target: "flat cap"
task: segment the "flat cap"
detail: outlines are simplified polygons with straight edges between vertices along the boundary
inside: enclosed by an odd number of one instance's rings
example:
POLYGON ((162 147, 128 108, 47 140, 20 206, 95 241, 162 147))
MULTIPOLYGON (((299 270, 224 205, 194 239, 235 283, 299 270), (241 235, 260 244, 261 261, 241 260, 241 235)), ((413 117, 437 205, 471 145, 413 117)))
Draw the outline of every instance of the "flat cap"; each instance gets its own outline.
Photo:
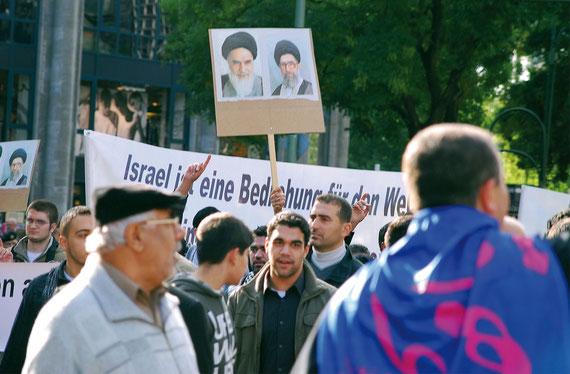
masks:
POLYGON ((12 154, 9 160, 10 164, 12 164, 13 160, 17 158, 22 158, 23 162, 25 163, 27 158, 27 154, 25 150, 21 148, 17 148, 12 154))
POLYGON ((166 193, 148 186, 140 184, 130 185, 109 187, 97 189, 94 193, 93 198, 95 202, 94 212, 97 226, 102 226, 128 217, 137 214, 156 209, 173 209, 173 216, 177 216, 184 210, 186 198, 177 192, 171 193, 166 193))
POLYGON ((2 241, 6 242, 11 241, 17 239, 17 233, 13 231, 8 231, 4 233, 1 238, 2 238, 2 241))
POLYGON ((244 48, 249 50, 252 54, 254 60, 257 56, 257 47, 255 39, 248 33, 244 32, 237 32, 227 37, 224 42, 222 46, 222 55, 226 60, 231 51, 237 48, 244 48))
POLYGON ((296 59, 298 64, 301 62, 301 58, 300 53, 297 47, 291 42, 287 40, 281 40, 276 44, 274 54, 274 58, 277 65, 280 65, 280 60, 281 56, 285 54, 289 54, 293 55, 296 59))

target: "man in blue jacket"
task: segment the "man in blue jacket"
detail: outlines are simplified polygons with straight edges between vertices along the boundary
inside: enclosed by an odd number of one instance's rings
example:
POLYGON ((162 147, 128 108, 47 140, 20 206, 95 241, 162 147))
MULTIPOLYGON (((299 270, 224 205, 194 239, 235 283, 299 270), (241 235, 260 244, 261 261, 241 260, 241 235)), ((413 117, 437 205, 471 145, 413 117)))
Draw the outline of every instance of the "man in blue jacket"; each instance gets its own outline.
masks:
POLYGON ((520 373, 543 372, 569 372, 570 333, 567 291, 560 267, 546 241, 501 233, 499 226, 509 207, 509 199, 497 149, 487 131, 468 125, 434 125, 419 132, 408 145, 403 157, 402 168, 414 216, 406 236, 381 254, 380 260, 365 267, 341 287, 328 305, 312 342, 305 346, 295 369, 327 373, 352 372, 501 372, 520 373))

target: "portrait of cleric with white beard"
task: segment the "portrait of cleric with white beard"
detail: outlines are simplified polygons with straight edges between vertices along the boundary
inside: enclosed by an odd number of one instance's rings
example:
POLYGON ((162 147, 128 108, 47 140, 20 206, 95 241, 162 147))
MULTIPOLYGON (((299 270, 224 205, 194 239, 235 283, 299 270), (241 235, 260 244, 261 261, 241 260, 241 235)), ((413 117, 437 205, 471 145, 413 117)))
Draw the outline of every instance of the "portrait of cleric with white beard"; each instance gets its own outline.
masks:
POLYGON ((301 75, 301 53, 295 44, 288 40, 280 40, 275 46, 273 57, 281 72, 283 78, 281 83, 273 90, 272 95, 273 96, 289 97, 295 95, 313 95, 313 90, 312 83, 304 79, 301 75))
POLYGON ((222 45, 221 50, 223 58, 227 61, 229 72, 221 76, 222 88, 222 97, 254 97, 263 95, 262 78, 254 72, 254 60, 257 58, 258 52, 257 44, 254 38, 247 32, 240 31, 230 35, 225 39, 222 45))

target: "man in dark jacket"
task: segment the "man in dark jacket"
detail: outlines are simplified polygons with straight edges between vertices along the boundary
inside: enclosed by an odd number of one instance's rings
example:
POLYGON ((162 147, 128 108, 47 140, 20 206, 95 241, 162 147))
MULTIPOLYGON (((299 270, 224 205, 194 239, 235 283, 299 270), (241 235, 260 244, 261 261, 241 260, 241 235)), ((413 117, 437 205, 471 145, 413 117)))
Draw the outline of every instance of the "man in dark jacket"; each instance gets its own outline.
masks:
POLYGON ((323 313, 315 338, 308 341, 293 371, 326 373, 355 372, 435 372, 464 373, 496 371, 518 373, 570 373, 570 331, 567 290, 561 270, 548 244, 544 240, 503 233, 500 226, 509 208, 509 197, 498 151, 489 132, 474 126, 458 124, 432 125, 416 134, 407 147, 402 159, 403 176, 414 216, 405 237, 383 252, 379 260, 363 268, 339 290, 323 313))
POLYGON ((58 220, 58 210, 54 203, 48 200, 34 200, 28 207, 26 213, 26 236, 21 239, 11 250, 14 262, 50 262, 55 261, 60 262, 65 259, 65 255, 62 250, 58 247, 58 242, 53 236, 58 220))
POLYGON ((344 239, 352 232, 351 218, 353 209, 345 199, 334 194, 318 195, 310 213, 311 241, 312 249, 307 256, 307 260, 311 265, 317 277, 338 288, 339 286, 363 265, 354 258, 346 247, 344 239))
POLYGON ((231 294, 228 303, 234 324, 237 341, 237 354, 234 373, 285 373, 289 371, 317 317, 336 289, 316 277, 310 266, 304 259, 309 250, 310 227, 302 216, 292 212, 281 212, 272 218, 268 225, 265 247, 269 258, 268 263, 259 272, 254 279, 231 294))
POLYGON ((61 230, 60 245, 66 255, 67 259, 47 273, 34 278, 26 289, 11 332, 0 367, 0 373, 13 373, 20 372, 25 361, 27 344, 35 320, 40 310, 58 289, 68 283, 77 276, 84 264, 87 256, 85 249, 85 239, 91 232, 93 228, 93 220, 89 209, 84 206, 78 206, 69 210, 62 218, 60 226, 61 230))
POLYGON ((210 348, 213 359, 214 373, 225 373, 232 372, 234 364, 236 348, 236 340, 232 320, 227 309, 223 294, 220 290, 223 285, 237 285, 241 277, 247 268, 248 248, 253 240, 253 236, 243 222, 227 213, 214 213, 205 218, 199 225, 197 231, 197 251, 199 263, 198 269, 190 277, 186 274, 179 274, 172 280, 175 286, 200 302, 204 307, 209 318, 207 342, 210 348))

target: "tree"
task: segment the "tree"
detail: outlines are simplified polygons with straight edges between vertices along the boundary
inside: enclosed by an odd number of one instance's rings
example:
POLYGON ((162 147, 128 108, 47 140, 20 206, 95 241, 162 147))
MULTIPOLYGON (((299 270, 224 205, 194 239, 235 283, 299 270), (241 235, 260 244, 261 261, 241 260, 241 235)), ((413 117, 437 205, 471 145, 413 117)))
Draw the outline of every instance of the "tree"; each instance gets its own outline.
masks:
MULTIPOLYGON (((441 122, 465 122, 481 124, 485 116, 483 102, 501 95, 495 88, 509 85, 513 66, 511 60, 514 50, 519 47, 527 25, 543 15, 536 11, 543 5, 491 0, 457 0, 453 1, 431 0, 307 0, 306 24, 312 31, 322 99, 325 106, 342 108, 351 118, 351 144, 349 162, 350 167, 371 168, 376 162, 384 165, 383 169, 398 170, 400 156, 409 138, 428 125, 441 122)), ((193 113, 208 113, 213 119, 213 97, 211 68, 207 34, 207 28, 236 27, 289 27, 293 24, 295 1, 271 0, 260 1, 246 0, 233 1, 215 0, 164 0, 162 4, 172 29, 168 37, 170 57, 183 62, 185 85, 190 93, 193 113)))
MULTIPOLYGON (((522 107, 532 110, 547 124, 545 108, 548 87, 549 55, 552 49, 552 57, 554 76, 554 86, 552 102, 552 116, 550 130, 548 135, 549 145, 547 172, 547 187, 567 191, 570 184, 570 120, 568 116, 570 109, 569 97, 570 87, 570 59, 568 48, 570 42, 567 19, 569 8, 569 4, 552 4, 541 8, 539 16, 528 21, 517 47, 517 56, 514 82, 507 87, 502 99, 503 104, 496 113, 509 108, 522 107), (528 61, 527 73, 528 77, 521 79, 523 68, 521 61, 528 61)), ((527 153, 541 165, 543 148, 541 130, 538 123, 530 116, 514 112, 498 121, 494 131, 501 134, 505 142, 504 147, 523 151, 527 153)), ((535 166, 526 158, 522 157, 517 161, 517 167, 524 170, 534 170, 535 166)))

